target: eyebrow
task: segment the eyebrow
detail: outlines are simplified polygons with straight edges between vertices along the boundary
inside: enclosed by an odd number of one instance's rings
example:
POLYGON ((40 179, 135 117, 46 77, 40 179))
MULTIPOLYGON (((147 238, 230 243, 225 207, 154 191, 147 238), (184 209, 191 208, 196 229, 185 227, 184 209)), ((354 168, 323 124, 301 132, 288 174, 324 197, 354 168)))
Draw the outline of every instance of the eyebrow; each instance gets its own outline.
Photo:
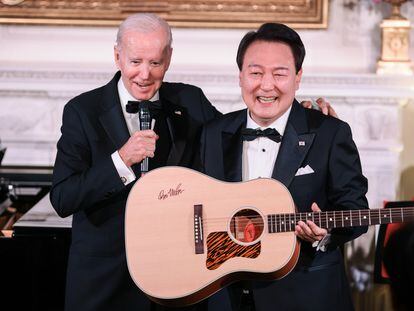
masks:
MULTIPOLYGON (((273 70, 289 70, 289 68, 285 66, 280 66, 273 68, 273 70)), ((256 64, 250 64, 249 63, 248 68, 254 68, 258 67, 259 68, 263 68, 263 66, 256 64)))

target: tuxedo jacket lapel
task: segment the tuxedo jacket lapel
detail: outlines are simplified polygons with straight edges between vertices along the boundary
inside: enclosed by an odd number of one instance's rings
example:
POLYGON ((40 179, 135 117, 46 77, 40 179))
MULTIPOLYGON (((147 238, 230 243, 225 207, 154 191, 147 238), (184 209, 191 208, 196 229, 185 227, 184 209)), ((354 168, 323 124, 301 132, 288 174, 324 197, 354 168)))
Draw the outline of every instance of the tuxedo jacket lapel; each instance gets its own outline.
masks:
MULTIPOLYGON (((99 120, 105 131, 112 142, 115 146, 115 150, 119 150, 127 141, 131 137, 123 114, 118 91, 117 84, 120 77, 120 71, 114 77, 105 87, 102 102, 102 112, 99 118, 99 120)), ((141 175, 140 164, 135 164, 131 166, 131 167, 137 177, 141 175)))
POLYGON ((297 171, 301 165, 313 142, 315 134, 313 133, 309 133, 309 130, 306 118, 305 111, 300 107, 299 103, 295 100, 292 106, 292 109, 288 120, 272 175, 273 178, 278 180, 288 187, 292 181, 297 171))
POLYGON ((129 138, 130 136, 123 114, 121 106, 117 87, 117 83, 120 77, 119 71, 114 77, 104 88, 104 93, 102 101, 102 110, 99 119, 100 122, 107 134, 115 146, 117 150, 123 146, 129 138))
POLYGON ((184 152, 186 145, 186 136, 185 134, 186 130, 189 130, 187 126, 188 124, 185 108, 181 107, 176 107, 176 109, 170 113, 167 117, 167 122, 170 133, 171 141, 171 149, 167 161, 167 165, 175 165, 179 164, 184 152))
POLYGON ((166 119, 171 139, 171 149, 169 155, 167 159, 167 165, 175 165, 179 164, 183 156, 184 151, 186 147, 187 142, 186 137, 187 137, 187 133, 190 129, 188 116, 187 109, 176 103, 180 100, 174 96, 174 93, 169 92, 167 97, 164 85, 162 85, 160 89, 160 98, 163 108, 167 115, 166 119))
POLYGON ((245 127, 247 120, 246 121, 247 115, 246 109, 240 111, 234 120, 225 127, 222 132, 222 140, 223 162, 224 175, 226 181, 236 182, 242 180, 242 163, 243 143, 241 134, 241 130, 245 127))

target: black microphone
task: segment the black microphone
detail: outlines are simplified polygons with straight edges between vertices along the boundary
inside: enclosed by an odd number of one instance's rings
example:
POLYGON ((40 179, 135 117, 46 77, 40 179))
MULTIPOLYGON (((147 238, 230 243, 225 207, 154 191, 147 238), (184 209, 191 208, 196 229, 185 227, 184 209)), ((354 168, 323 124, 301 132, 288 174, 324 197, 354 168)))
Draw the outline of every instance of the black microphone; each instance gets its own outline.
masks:
MULTIPOLYGON (((151 102, 146 100, 145 100, 139 103, 139 110, 138 112, 139 114, 140 130, 147 130, 151 128, 151 118, 150 113, 149 106, 151 102)), ((147 173, 148 171, 148 158, 146 157, 142 160, 141 165, 141 173, 147 173)))

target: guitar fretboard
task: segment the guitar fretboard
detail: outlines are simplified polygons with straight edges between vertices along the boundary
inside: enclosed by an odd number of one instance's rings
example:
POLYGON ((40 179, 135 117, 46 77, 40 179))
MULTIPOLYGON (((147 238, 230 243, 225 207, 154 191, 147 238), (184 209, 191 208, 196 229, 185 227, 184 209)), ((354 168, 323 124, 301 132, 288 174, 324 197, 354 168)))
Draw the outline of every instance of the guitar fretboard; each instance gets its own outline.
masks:
POLYGON ((320 227, 328 229, 336 228, 362 226, 393 223, 398 223, 410 220, 414 220, 414 207, 406 207, 402 208, 375 209, 336 211, 299 213, 289 214, 272 214, 267 216, 268 227, 269 233, 294 231, 296 224, 300 221, 305 221, 310 220, 320 227))

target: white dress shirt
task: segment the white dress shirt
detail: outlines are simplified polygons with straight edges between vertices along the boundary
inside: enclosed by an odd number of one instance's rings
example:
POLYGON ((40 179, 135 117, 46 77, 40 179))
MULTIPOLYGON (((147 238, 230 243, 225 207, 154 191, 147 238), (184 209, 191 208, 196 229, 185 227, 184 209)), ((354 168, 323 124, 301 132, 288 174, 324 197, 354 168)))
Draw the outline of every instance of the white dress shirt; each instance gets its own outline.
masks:
MULTIPOLYGON (((129 101, 137 101, 128 91, 125 87, 121 77, 118 82, 117 86, 123 113, 130 135, 136 131, 140 129, 139 117, 138 113, 133 114, 126 112, 126 106, 129 101)), ((136 177, 132 169, 125 164, 122 160, 117 150, 111 156, 116 169, 120 177, 122 182, 126 185, 135 180, 136 177)), ((149 101, 155 101, 159 99, 159 92, 157 91, 155 95, 149 101)))
MULTIPOLYGON (((266 137, 259 137, 251 141, 243 141, 242 168, 242 177, 243 181, 259 178, 271 178, 278 153, 281 143, 277 143, 266 137)), ((289 108, 286 112, 271 124, 267 128, 274 128, 283 136, 291 108, 289 108)), ((249 110, 247 110, 247 119, 246 128, 260 129, 264 130, 265 128, 258 125, 250 116, 249 110)))
MULTIPOLYGON (((242 177, 243 181, 259 178, 271 178, 281 143, 277 143, 266 137, 259 137, 251 141, 243 141, 242 177)), ((291 107, 285 113, 271 124, 267 128, 274 128, 283 136, 284 134, 291 107)), ((312 245, 318 251, 326 252, 329 242, 330 244, 331 234, 327 233, 321 241, 315 241, 312 245)), ((264 130, 265 128, 258 125, 250 116, 249 110, 247 113, 247 119, 246 128, 260 129, 264 130)))

